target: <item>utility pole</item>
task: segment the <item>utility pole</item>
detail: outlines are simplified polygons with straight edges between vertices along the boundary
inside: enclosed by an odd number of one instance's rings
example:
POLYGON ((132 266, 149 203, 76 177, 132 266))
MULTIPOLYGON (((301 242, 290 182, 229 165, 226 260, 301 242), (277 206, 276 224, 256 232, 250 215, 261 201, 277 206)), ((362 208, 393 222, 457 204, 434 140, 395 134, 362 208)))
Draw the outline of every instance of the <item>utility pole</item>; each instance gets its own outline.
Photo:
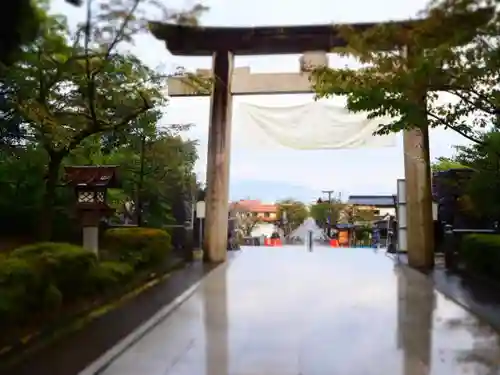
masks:
POLYGON ((331 205, 332 201, 331 198, 334 192, 334 190, 326 190, 322 191, 323 194, 327 194, 328 196, 328 201, 331 205))
POLYGON ((332 206, 332 195, 334 192, 334 190, 325 190, 321 192, 328 195, 328 205, 329 203, 328 210, 328 216, 327 231, 327 235, 330 239, 331 238, 332 230, 331 232, 332 225, 331 208, 332 210, 331 204, 332 206))

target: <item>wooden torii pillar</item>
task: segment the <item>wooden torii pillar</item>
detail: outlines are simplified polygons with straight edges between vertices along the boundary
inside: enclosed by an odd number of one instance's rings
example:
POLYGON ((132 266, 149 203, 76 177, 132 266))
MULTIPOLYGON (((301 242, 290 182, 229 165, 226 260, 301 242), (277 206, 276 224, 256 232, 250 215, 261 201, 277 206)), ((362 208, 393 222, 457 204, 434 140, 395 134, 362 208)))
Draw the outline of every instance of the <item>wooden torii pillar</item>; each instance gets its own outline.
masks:
MULTIPOLYGON (((211 99, 207 167, 206 217, 204 247, 210 262, 223 262, 226 258, 229 192, 229 184, 231 109, 231 95, 310 93, 311 89, 307 74, 299 73, 265 74, 251 74, 248 68, 237 69, 233 73, 233 55, 301 54, 307 51, 320 51, 306 54, 305 59, 311 58, 313 64, 324 59, 325 53, 336 47, 344 47, 348 44, 333 25, 273 27, 196 27, 156 23, 151 23, 151 30, 155 37, 166 42, 166 46, 173 55, 192 56, 213 56, 212 71, 199 71, 198 74, 214 77, 211 92, 194 88, 188 76, 169 79, 169 96, 194 96, 211 95, 211 99)), ((430 177, 429 138, 426 118, 422 118, 419 128, 404 132, 404 149, 407 213, 407 239, 409 264, 415 268, 426 269, 432 268, 434 261, 431 181, 430 177)), ((361 32, 381 24, 379 22, 345 25, 361 32)), ((418 27, 420 21, 405 21, 396 23, 405 28, 418 27)), ((421 97, 421 93, 416 93, 415 97, 421 97)))

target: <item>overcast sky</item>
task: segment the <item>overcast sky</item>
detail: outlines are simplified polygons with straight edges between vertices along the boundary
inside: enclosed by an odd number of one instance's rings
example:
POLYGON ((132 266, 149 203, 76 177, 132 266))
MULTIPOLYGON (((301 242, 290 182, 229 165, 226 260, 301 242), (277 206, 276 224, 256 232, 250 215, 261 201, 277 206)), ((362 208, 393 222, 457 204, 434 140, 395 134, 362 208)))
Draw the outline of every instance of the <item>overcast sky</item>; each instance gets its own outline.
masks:
MULTIPOLYGON (((302 199, 312 198, 322 190, 331 189, 342 192, 343 196, 350 194, 394 194, 396 189, 396 179, 404 177, 402 142, 398 134, 398 147, 378 149, 303 151, 296 150, 258 151, 243 147, 233 147, 231 163, 232 197, 237 198, 249 197, 272 200, 294 195, 302 199), (272 181, 273 191, 262 191, 267 181, 272 181), (242 186, 247 186, 249 191, 242 191, 242 186), (298 187, 304 187, 300 193, 298 187)), ((311 0, 305 1, 283 0, 207 0, 203 3, 209 6, 210 10, 202 19, 202 24, 233 26, 301 24, 395 20, 413 17, 426 5, 426 0, 350 0, 311 0)), ((165 123, 192 123, 196 125, 186 136, 200 140, 200 159, 196 169, 200 178, 204 178, 209 109, 209 98, 172 98, 166 112, 165 123)), ((200 68, 210 68, 211 58, 183 58, 170 55, 163 44, 148 35, 138 37, 132 50, 145 62, 153 67, 172 68, 182 66, 189 70, 200 68)), ((299 55, 288 56, 236 57, 236 66, 250 66, 253 72, 297 72, 299 55)), ((452 131, 436 130, 431 132, 431 158, 452 155, 454 145, 467 142, 452 131)), ((284 105, 294 103, 304 103, 312 99, 310 95, 282 95, 284 96, 251 97, 252 103, 284 105)), ((71 25, 84 18, 84 9, 67 6, 63 0, 54 0, 53 10, 68 16, 71 25)), ((164 2, 170 7, 180 7, 193 3, 180 0, 164 2)), ((342 66, 347 62, 332 54, 330 61, 332 65, 342 66)), ((234 118, 233 137, 238 137, 238 118, 234 118)), ((246 97, 237 97, 234 103, 244 102, 246 97)))

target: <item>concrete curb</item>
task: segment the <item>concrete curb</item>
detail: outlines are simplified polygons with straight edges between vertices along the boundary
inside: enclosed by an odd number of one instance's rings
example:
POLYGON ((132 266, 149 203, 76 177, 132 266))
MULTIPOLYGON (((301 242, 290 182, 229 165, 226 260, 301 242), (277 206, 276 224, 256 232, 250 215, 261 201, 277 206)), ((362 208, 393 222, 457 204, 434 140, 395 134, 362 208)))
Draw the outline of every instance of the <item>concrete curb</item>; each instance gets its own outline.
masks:
MULTIPOLYGON (((425 273, 411 267, 405 262, 398 263, 409 270, 417 272, 426 278, 432 284, 433 290, 447 300, 453 303, 474 317, 480 322, 491 328, 495 331, 500 333, 500 325, 495 323, 488 314, 484 310, 482 305, 472 301, 472 304, 465 296, 455 292, 437 280, 437 275, 436 270, 430 273, 425 273)), ((459 275, 455 274, 454 277, 460 277, 459 275)))
MULTIPOLYGON (((480 322, 491 328, 498 333, 500 333, 500 322, 494 317, 498 314, 491 315, 491 311, 488 311, 488 307, 485 308, 484 304, 473 300, 468 301, 466 295, 454 292, 453 288, 448 288, 437 280, 436 280, 439 276, 435 273, 428 276, 434 284, 435 290, 445 297, 447 299, 453 302, 466 311, 470 313, 480 322)), ((492 284, 485 284, 491 289, 492 284)), ((454 274, 453 276, 460 278, 460 275, 454 274)))
POLYGON ((210 273, 211 273, 210 271, 207 275, 188 289, 169 304, 164 307, 149 319, 129 334, 83 370, 78 373, 78 375, 97 375, 103 372, 109 365, 129 348, 163 321, 184 302, 196 292, 205 279, 210 273))

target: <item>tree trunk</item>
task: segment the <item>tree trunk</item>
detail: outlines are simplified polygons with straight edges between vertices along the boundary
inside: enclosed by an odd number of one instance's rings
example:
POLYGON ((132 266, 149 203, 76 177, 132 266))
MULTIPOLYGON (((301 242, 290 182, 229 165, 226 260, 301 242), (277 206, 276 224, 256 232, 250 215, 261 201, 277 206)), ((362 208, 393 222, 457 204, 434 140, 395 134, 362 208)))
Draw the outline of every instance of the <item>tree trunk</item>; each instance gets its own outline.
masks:
POLYGON ((38 238, 43 241, 48 241, 52 239, 53 232, 54 210, 54 203, 55 199, 60 167, 63 159, 63 155, 57 154, 49 154, 49 161, 47 169, 47 173, 45 183, 45 189, 42 202, 42 207, 40 213, 38 231, 38 238))
POLYGON ((139 180, 137 186, 137 224, 140 228, 143 224, 143 196, 144 174, 145 162, 146 140, 144 136, 141 139, 140 159, 140 163, 139 180))

